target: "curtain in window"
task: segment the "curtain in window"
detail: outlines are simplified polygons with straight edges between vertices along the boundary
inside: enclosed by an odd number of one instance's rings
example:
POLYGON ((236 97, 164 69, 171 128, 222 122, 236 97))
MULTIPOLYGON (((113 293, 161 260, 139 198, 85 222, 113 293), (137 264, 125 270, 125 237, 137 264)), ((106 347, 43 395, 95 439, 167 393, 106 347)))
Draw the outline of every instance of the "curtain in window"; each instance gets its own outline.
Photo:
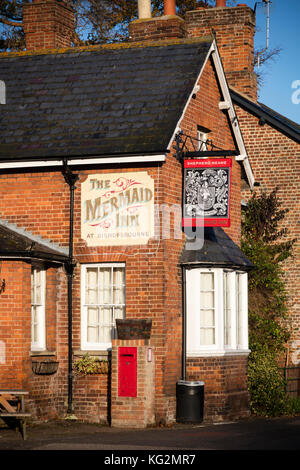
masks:
POLYGON ((45 311, 44 308, 44 298, 45 294, 44 289, 44 271, 40 268, 33 267, 31 271, 31 341, 32 347, 42 348, 45 346, 44 341, 44 325, 45 321, 44 316, 45 311))
POLYGON ((116 318, 124 318, 125 314, 125 272, 124 268, 112 267, 88 267, 86 271, 86 293, 87 315, 87 339, 88 343, 109 343, 115 336, 115 322, 116 318))
POLYGON ((215 298, 214 300, 215 292, 215 284, 214 273, 210 273, 202 272, 200 276, 200 345, 211 345, 215 344, 215 298))

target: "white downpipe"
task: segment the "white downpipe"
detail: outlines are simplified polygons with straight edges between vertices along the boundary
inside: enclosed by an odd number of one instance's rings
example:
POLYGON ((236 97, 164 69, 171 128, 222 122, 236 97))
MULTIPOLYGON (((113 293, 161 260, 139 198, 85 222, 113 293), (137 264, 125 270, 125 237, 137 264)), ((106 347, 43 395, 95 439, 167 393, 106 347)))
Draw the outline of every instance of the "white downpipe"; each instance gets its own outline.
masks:
POLYGON ((138 0, 138 18, 141 19, 145 19, 150 18, 152 17, 151 10, 151 0, 138 0))

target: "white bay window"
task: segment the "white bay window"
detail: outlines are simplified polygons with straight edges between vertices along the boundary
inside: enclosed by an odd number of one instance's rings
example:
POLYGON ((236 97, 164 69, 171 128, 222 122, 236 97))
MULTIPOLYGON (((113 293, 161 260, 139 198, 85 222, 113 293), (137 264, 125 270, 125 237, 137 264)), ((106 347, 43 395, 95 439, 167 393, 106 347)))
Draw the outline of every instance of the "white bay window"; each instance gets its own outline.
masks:
POLYGON ((187 343, 187 355, 192 356, 211 354, 222 354, 235 351, 248 351, 248 328, 247 273, 216 268, 197 269, 193 268, 186 271, 187 343))
POLYGON ((115 323, 116 319, 121 319, 125 317, 125 265, 120 263, 104 263, 102 264, 92 264, 82 265, 82 285, 81 298, 82 306, 81 310, 82 314, 81 332, 82 344, 81 346, 83 350, 105 350, 111 347, 111 340, 116 337, 116 330, 115 323))

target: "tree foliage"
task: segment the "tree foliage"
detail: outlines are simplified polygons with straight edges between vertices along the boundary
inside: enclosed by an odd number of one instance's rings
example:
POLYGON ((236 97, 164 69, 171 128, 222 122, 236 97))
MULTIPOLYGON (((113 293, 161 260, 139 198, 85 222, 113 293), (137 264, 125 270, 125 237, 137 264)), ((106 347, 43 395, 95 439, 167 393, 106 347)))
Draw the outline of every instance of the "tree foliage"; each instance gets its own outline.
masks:
POLYGON ((271 352, 277 352, 282 349, 288 337, 288 328, 283 326, 282 320, 286 317, 287 309, 287 297, 284 280, 283 262, 292 255, 292 250, 295 240, 288 239, 288 230, 282 227, 282 223, 289 209, 282 209, 277 188, 269 194, 263 193, 259 196, 255 193, 248 203, 248 207, 243 216, 242 233, 242 249, 248 258, 254 263, 256 267, 249 276, 249 310, 250 344, 251 350, 266 348, 271 352))
POLYGON ((23 10, 23 5, 30 0, 0 0, 0 51, 9 49, 13 50, 16 49, 23 49, 25 46, 24 33, 22 28, 23 10))
POLYGON ((295 240, 288 239, 288 230, 282 227, 288 209, 282 209, 277 188, 269 194, 263 193, 259 196, 255 193, 248 203, 247 209, 243 215, 241 247, 243 251, 256 267, 249 275, 249 345, 250 349, 248 378, 252 412, 274 416, 285 412, 288 401, 285 394, 284 380, 278 366, 278 359, 285 349, 285 345, 290 335, 290 329, 287 319, 287 295, 284 282, 283 262, 292 256, 292 251, 295 240))

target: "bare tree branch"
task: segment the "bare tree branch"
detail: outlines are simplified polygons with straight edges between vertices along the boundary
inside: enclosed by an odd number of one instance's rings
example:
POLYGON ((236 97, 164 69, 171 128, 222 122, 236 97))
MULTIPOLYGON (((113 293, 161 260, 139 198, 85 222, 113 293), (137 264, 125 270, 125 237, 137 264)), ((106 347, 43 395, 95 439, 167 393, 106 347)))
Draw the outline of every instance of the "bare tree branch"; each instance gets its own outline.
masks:
POLYGON ((22 23, 10 20, 6 18, 0 17, 0 23, 13 27, 20 27, 18 28, 22 27, 22 23))

